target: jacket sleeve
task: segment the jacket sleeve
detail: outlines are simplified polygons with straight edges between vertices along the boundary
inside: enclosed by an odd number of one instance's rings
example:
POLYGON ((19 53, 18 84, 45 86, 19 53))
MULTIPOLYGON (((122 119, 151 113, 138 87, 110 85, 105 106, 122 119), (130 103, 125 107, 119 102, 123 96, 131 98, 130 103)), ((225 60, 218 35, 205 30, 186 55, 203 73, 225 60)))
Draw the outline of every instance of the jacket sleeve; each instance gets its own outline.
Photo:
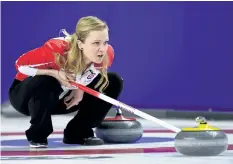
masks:
POLYGON ((53 68, 55 64, 55 58, 54 53, 58 53, 62 55, 63 55, 67 48, 68 48, 68 44, 64 39, 60 38, 53 38, 55 39, 51 39, 46 42, 40 47, 36 48, 25 53, 23 55, 18 58, 15 64, 16 70, 22 73, 23 74, 30 76, 35 76, 36 74, 38 69, 44 69, 53 68))
POLYGON ((109 68, 112 64, 114 59, 114 50, 112 46, 110 45, 109 44, 107 51, 108 56, 109 60, 108 66, 109 68))

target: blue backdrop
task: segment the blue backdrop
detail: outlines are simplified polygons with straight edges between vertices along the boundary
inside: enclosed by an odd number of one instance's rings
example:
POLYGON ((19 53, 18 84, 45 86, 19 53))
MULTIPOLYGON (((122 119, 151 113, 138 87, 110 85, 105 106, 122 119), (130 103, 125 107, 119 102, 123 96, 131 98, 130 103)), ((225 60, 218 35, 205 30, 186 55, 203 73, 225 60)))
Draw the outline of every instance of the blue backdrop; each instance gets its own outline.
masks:
POLYGON ((121 101, 138 108, 168 108, 192 110, 206 110, 210 108, 223 111, 228 110, 233 110, 233 2, 2 2, 2 40, 1 44, 2 50, 2 61, 1 65, 2 69, 2 94, 1 99, 3 103, 9 98, 7 93, 16 72, 14 65, 16 59, 25 52, 39 46, 50 38, 58 36, 59 30, 63 28, 67 29, 70 33, 74 32, 75 26, 80 17, 90 15, 94 15, 103 19, 108 23, 110 30, 110 43, 114 46, 116 55, 114 63, 110 70, 117 72, 124 78, 124 90, 120 98, 121 101))

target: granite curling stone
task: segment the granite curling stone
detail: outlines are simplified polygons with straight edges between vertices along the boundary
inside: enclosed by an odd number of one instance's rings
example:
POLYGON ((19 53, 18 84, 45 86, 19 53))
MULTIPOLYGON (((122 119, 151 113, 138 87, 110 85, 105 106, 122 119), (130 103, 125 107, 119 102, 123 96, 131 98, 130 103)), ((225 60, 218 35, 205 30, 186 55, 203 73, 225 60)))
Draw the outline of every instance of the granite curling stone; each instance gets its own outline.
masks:
POLYGON ((141 139, 141 138, 143 134, 143 129, 141 123, 134 118, 127 118, 123 116, 121 110, 119 109, 117 109, 117 113, 115 117, 113 118, 106 118, 102 121, 101 125, 96 128, 95 131, 96 136, 100 138, 106 143, 134 143, 141 139))
POLYGON ((184 155, 189 156, 216 156, 222 153, 227 150, 228 146, 228 139, 226 134, 218 128, 209 125, 204 117, 197 117, 196 120, 199 124, 197 127, 191 128, 183 128, 175 137, 175 147, 176 151, 184 155))

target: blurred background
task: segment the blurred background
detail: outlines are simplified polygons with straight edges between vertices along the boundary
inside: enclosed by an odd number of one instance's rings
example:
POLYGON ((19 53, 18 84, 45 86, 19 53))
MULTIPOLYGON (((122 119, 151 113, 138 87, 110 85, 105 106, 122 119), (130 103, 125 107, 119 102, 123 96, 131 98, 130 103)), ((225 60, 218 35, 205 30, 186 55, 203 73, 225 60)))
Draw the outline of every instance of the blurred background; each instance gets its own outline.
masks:
POLYGON ((20 115, 8 104, 8 90, 16 73, 14 65, 18 57, 24 53, 30 50, 40 46, 47 40, 54 37, 58 37, 60 29, 66 29, 69 33, 73 33, 77 22, 80 17, 91 15, 96 16, 106 21, 109 27, 110 43, 115 48, 115 59, 113 64, 109 71, 113 71, 119 73, 124 80, 124 90, 119 100, 125 103, 157 117, 189 118, 194 118, 199 115, 205 116, 212 119, 233 119, 233 2, 1 2, 1 96, 2 116, 14 117, 20 115))

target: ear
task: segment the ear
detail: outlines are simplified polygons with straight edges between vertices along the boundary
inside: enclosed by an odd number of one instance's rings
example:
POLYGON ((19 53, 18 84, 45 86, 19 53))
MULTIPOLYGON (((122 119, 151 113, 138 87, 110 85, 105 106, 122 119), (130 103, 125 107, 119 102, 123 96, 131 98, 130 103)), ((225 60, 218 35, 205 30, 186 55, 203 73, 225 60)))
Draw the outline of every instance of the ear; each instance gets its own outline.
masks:
POLYGON ((83 43, 79 40, 77 40, 77 46, 80 48, 78 49, 83 49, 83 43))

